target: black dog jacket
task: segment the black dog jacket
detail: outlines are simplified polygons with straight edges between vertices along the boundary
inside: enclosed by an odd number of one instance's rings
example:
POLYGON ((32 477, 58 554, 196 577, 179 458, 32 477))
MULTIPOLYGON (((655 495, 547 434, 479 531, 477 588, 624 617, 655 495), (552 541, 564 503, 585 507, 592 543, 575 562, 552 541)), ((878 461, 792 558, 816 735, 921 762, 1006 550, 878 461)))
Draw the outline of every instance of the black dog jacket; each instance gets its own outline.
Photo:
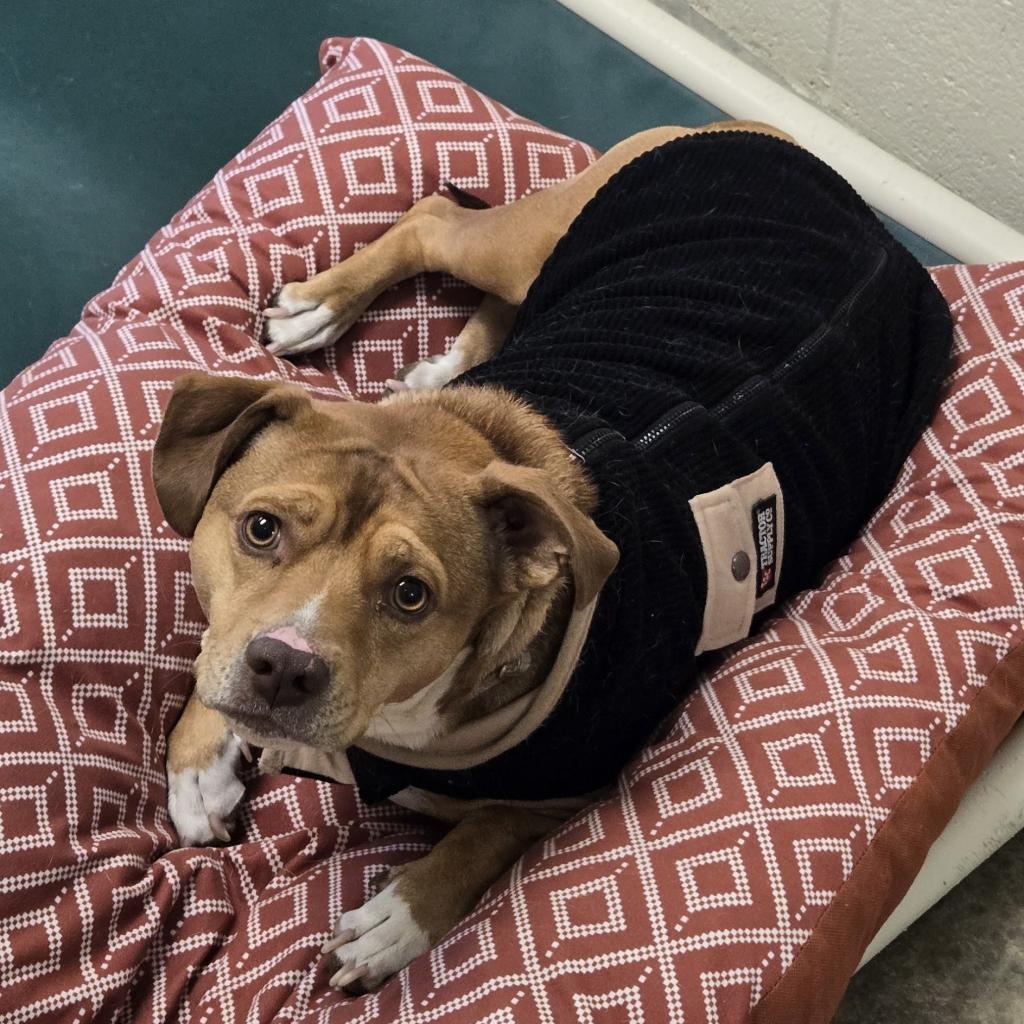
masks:
POLYGON ((363 797, 375 801, 410 786, 458 798, 544 799, 587 793, 609 783, 694 685, 699 651, 745 636, 753 612, 815 584, 883 500, 934 410, 952 346, 948 307, 928 276, 844 180, 810 153, 776 138, 741 131, 685 137, 649 151, 618 172, 585 207, 551 254, 527 296, 505 346, 496 358, 464 375, 452 386, 497 385, 519 395, 547 416, 599 485, 598 525, 619 547, 621 560, 600 595, 582 652, 553 711, 530 735, 498 756, 462 770, 417 768, 352 747, 348 758, 363 797), (732 578, 747 597, 739 622, 717 623, 712 605, 735 611, 737 603, 709 593, 709 582, 726 591, 732 578), (721 494, 733 504, 725 541, 747 530, 735 550, 708 551, 708 538, 721 523, 721 494))

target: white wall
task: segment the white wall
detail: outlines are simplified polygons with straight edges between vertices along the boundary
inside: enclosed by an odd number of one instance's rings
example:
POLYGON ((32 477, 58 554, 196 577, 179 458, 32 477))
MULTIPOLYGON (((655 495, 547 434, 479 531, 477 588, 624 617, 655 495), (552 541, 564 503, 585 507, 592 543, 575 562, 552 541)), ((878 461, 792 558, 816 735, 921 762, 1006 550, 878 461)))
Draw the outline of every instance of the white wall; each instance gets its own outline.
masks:
POLYGON ((724 45, 887 150, 1016 229, 1024 231, 1024 0, 656 0, 659 6, 724 45))

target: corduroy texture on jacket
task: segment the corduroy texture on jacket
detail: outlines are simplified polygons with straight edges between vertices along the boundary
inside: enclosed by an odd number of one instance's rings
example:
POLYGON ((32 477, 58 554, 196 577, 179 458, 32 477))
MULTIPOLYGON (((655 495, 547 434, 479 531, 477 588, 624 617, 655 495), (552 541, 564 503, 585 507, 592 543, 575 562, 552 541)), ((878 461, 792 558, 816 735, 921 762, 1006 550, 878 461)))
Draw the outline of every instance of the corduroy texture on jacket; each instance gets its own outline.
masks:
POLYGON ((608 784, 694 684, 706 589, 705 561, 688 501, 772 462, 785 498, 785 537, 778 600, 815 584, 826 565, 843 551, 891 488, 903 461, 931 417, 948 364, 952 333, 948 308, 926 272, 890 234, 844 180, 808 152, 770 136, 734 132, 682 138, 643 155, 617 173, 586 206, 552 253, 532 287, 500 355, 458 379, 454 386, 501 385, 543 412, 584 460, 600 491, 596 523, 620 547, 620 562, 601 595, 582 656, 558 706, 529 739, 488 762, 460 772, 413 769, 351 749, 350 762, 364 798, 377 800, 409 785, 457 797, 536 799, 580 794, 608 784))

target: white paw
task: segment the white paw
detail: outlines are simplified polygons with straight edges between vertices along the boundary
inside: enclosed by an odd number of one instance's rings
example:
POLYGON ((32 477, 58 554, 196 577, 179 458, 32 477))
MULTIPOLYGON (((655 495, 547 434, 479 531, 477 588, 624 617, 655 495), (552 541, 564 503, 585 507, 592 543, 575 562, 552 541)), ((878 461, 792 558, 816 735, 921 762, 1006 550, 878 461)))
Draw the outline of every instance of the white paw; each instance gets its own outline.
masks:
POLYGON ((267 350, 276 355, 294 355, 323 348, 341 336, 349 325, 339 320, 338 314, 325 304, 308 299, 297 298, 293 285, 286 285, 277 296, 275 303, 265 311, 266 322, 267 350))
POLYGON ((216 841, 230 841, 228 826, 235 809, 244 793, 244 786, 237 776, 244 743, 231 733, 221 753, 210 765, 201 771, 189 770, 178 772, 168 771, 169 813, 183 847, 208 845, 216 841))
POLYGON ((419 361, 404 371, 401 383, 410 389, 427 389, 443 387, 463 371, 463 360, 454 347, 445 355, 419 361))
POLYGON ((331 978, 331 985, 338 988, 359 984, 365 991, 374 988, 427 950, 430 944, 428 936, 413 919, 409 906, 396 891, 396 881, 392 882, 359 909, 342 914, 337 924, 335 937, 324 944, 324 952, 333 951, 338 963, 338 969, 331 978))

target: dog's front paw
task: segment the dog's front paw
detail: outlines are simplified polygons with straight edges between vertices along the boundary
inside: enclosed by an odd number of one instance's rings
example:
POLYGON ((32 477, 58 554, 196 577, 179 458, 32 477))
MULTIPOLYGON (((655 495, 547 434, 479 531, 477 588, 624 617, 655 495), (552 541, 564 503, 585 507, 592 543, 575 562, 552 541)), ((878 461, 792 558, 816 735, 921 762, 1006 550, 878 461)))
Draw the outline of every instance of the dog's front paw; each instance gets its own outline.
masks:
POLYGON ((198 770, 190 768, 175 772, 168 767, 169 814, 183 847, 209 845, 215 842, 230 842, 230 829, 235 811, 244 793, 244 786, 237 776, 246 745, 232 733, 228 733, 220 752, 206 767, 198 770))
POLYGON ((338 922, 335 936, 324 945, 325 954, 333 951, 339 967, 330 980, 331 985, 358 994, 374 989, 390 976, 403 968, 429 948, 431 940, 426 930, 416 920, 409 902, 401 893, 401 875, 393 872, 392 879, 382 890, 359 909, 342 914, 338 922))
POLYGON ((312 351, 325 347, 339 338, 351 324, 326 302, 303 294, 302 283, 291 283, 281 289, 274 304, 263 311, 266 319, 267 350, 276 355, 293 355, 312 351))

